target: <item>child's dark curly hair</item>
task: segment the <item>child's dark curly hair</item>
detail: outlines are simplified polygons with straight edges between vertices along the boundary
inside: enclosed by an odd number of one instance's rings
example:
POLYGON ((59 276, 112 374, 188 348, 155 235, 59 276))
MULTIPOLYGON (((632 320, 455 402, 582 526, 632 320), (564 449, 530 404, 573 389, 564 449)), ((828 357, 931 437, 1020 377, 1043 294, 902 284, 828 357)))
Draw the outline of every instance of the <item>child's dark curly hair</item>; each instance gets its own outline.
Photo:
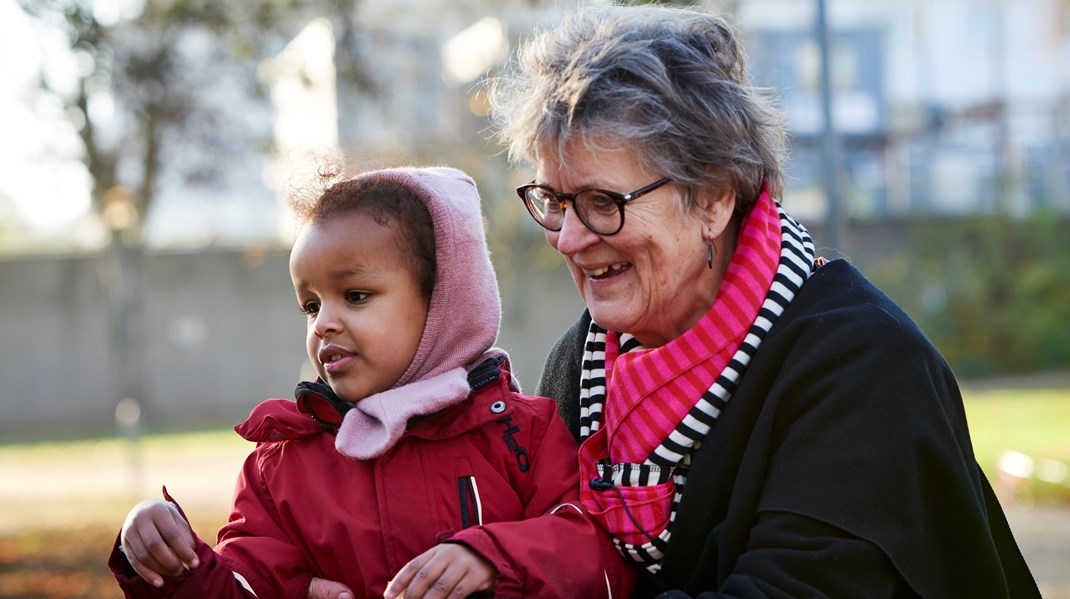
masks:
MULTIPOLYGON (((394 180, 375 177, 363 177, 358 180, 348 179, 331 184, 317 198, 307 194, 297 194, 290 198, 290 207, 302 224, 322 222, 336 215, 352 211, 367 214, 380 225, 396 224, 395 237, 398 248, 406 258, 425 298, 430 299, 436 280, 436 261, 434 229, 430 215, 424 203, 414 190, 394 180)), ((319 172, 320 180, 326 183, 338 179, 338 170, 326 169, 319 172)))

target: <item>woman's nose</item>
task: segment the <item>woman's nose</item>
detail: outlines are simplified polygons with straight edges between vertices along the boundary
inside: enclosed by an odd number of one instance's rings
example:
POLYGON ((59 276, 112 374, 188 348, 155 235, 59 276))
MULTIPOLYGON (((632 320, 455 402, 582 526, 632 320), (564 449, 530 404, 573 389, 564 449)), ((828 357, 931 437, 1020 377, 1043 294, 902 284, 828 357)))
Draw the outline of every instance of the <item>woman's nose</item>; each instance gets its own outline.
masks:
POLYGON ((561 229, 555 232, 551 231, 546 231, 547 240, 558 252, 564 255, 572 255, 595 243, 599 240, 599 236, 586 227, 576 214, 571 205, 565 211, 561 229))

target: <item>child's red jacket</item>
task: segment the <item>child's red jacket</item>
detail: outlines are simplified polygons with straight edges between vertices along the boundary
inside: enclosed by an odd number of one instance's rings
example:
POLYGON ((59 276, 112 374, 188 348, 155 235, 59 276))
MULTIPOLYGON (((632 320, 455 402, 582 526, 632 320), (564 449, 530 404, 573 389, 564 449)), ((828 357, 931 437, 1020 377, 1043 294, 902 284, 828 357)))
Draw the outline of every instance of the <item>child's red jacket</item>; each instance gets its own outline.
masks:
POLYGON ((578 506, 577 447, 550 399, 527 397, 509 390, 507 372, 494 381, 472 393, 467 402, 412 423, 401 441, 379 458, 360 462, 336 451, 333 436, 289 400, 268 400, 256 407, 247 421, 235 428, 243 437, 259 443, 240 472, 229 522, 220 530, 215 551, 198 538, 199 567, 183 576, 167 578, 163 589, 156 589, 138 577, 116 546, 109 562, 127 597, 305 597, 313 576, 346 583, 358 597, 381 597, 389 580, 411 559, 443 540, 464 543, 493 563, 500 573, 495 580, 495 597, 589 597, 628 596, 633 576, 607 537, 578 506))

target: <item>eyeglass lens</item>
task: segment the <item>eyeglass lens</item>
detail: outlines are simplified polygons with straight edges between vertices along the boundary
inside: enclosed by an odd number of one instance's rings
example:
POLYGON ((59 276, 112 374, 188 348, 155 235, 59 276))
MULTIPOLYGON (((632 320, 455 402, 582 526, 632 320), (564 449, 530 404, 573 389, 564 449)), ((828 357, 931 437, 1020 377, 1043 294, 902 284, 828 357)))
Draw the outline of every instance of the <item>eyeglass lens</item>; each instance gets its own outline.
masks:
MULTIPOLYGON (((578 193, 572 200, 572 204, 580 219, 584 224, 597 233, 609 233, 616 232, 622 224, 622 212, 618 203, 611 197, 597 190, 588 190, 578 193)), ((544 226, 551 229, 559 229, 563 226, 565 213, 560 201, 553 192, 543 187, 534 186, 527 189, 526 198, 535 218, 544 226)))

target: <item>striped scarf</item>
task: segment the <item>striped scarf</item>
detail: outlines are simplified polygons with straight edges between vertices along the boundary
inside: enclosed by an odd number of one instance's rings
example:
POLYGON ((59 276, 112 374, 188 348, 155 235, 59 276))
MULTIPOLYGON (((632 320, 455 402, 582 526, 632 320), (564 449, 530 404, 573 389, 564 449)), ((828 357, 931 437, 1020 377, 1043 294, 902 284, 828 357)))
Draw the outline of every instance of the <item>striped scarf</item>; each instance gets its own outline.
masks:
POLYGON ((609 530, 620 553, 655 573, 659 571, 693 455, 727 403, 762 339, 814 269, 814 247, 806 230, 763 193, 741 224, 737 246, 710 311, 688 331, 659 348, 645 349, 631 334, 607 332, 592 321, 585 346, 581 377, 581 480, 599 479, 598 484, 581 485, 581 496, 588 509, 609 530))

